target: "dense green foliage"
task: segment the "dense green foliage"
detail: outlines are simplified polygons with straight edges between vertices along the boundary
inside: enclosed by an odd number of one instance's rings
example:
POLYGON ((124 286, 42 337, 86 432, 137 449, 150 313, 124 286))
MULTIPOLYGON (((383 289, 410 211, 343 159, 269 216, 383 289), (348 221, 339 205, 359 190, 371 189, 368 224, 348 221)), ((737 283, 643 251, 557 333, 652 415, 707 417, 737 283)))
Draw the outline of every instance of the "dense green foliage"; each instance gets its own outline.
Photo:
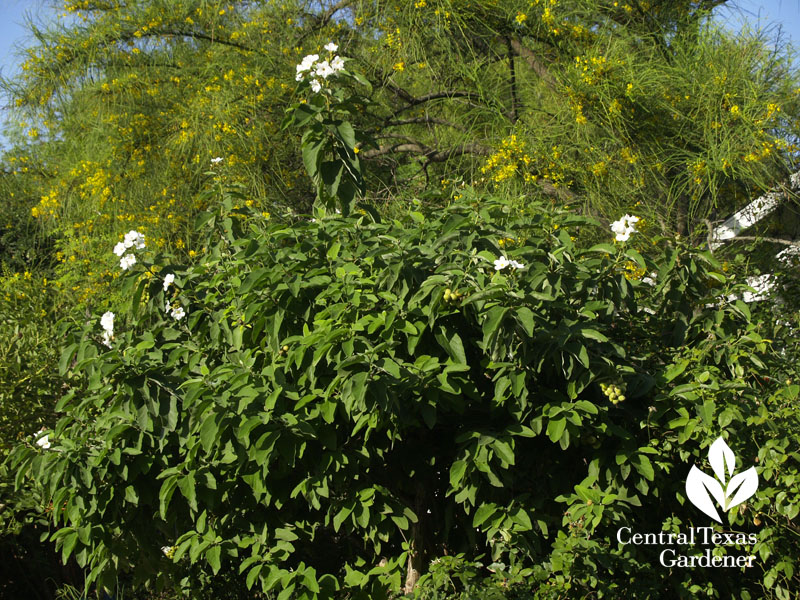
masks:
MULTIPOLYGON (((793 530, 783 520, 797 515, 796 467, 786 467, 788 437, 770 440, 772 429, 797 432, 797 412, 779 408, 799 393, 764 376, 784 378, 788 367, 769 346, 774 328, 751 318, 744 302, 723 300, 735 290, 712 257, 669 242, 583 247, 571 238, 585 236, 595 223, 535 204, 511 205, 487 199, 434 214, 412 211, 400 220, 375 222, 367 214, 271 225, 256 214, 233 213, 230 195, 218 213, 207 213, 209 251, 197 266, 174 265, 161 254, 153 258, 160 274, 138 284, 136 274, 126 275, 132 305, 118 312, 112 349, 102 349, 96 320, 76 335, 61 359, 61 372, 72 382, 48 450, 19 448, 10 463, 22 476, 29 472, 46 489, 58 529, 51 537, 107 587, 125 570, 151 585, 174 577, 190 588, 218 574, 290 597, 381 597, 400 590, 410 569, 425 573, 429 560, 445 555, 493 563, 493 583, 553 595, 644 597, 665 585, 675 597, 695 597, 705 589, 723 597, 762 597, 762 574, 754 569, 732 578, 722 571, 675 573, 651 564, 647 551, 615 544, 613 531, 622 524, 656 530, 703 522, 693 507, 680 505, 684 475, 692 462, 702 463, 708 441, 724 431, 740 457, 759 457, 764 486, 756 500, 730 514, 733 527, 760 535, 755 548, 772 577, 792 575, 772 558, 791 556, 793 530), (495 269, 501 239, 522 268, 495 269), (628 277, 631 263, 656 273, 654 285, 628 277), (164 311, 165 302, 184 307, 187 315, 178 321, 164 311), (618 385, 625 397, 606 397, 599 384, 618 385), (770 527, 754 528, 754 515, 770 522, 770 527), (174 547, 171 565, 160 547, 174 547), (166 273, 177 274, 164 292, 166 273)), ((143 269, 150 263, 146 249, 139 258, 143 269)))
POLYGON ((0 533, 17 557, 34 555, 41 531, 69 567, 85 568, 87 587, 200 598, 531 598, 787 598, 797 587, 798 439, 795 264, 780 267, 783 306, 744 304, 745 278, 773 263, 739 247, 703 249, 711 224, 795 171, 799 83, 788 51, 772 51, 764 37, 718 31, 706 19, 716 2, 607 2, 603 0, 452 0, 326 1, 67 0, 63 17, 37 34, 20 77, 3 83, 16 105, 0 185, 4 193, 0 314, 0 452, 12 454, 0 470, 0 533), (757 543, 715 551, 757 555, 757 567, 739 570, 663 568, 653 547, 617 544, 617 529, 678 532, 712 523, 685 499, 685 478, 693 463, 708 471, 708 445, 724 437, 743 468, 757 464, 759 493, 729 512, 724 530, 755 534, 757 543), (309 52, 339 64, 322 84, 295 67, 309 52), (131 228, 144 234, 144 249, 127 244, 137 263, 123 271, 115 246, 131 228), (608 224, 628 212, 643 217, 629 240, 616 242, 608 224))

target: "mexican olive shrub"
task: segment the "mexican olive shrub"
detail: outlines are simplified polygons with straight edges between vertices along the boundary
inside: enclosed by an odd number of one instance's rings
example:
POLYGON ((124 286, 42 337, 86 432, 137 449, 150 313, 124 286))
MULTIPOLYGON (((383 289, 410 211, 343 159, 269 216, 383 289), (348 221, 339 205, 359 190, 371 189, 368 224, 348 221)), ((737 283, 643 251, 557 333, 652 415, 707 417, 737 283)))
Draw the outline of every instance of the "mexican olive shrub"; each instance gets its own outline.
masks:
POLYGON ((132 302, 117 311, 111 348, 104 347, 98 319, 74 334, 59 364, 71 387, 57 407, 64 415, 49 436, 50 449, 21 445, 11 457, 20 483, 34 479, 49 499, 56 546, 90 569, 89 581, 110 587, 118 574, 130 571, 145 584, 194 586, 222 580, 284 598, 382 598, 405 590, 429 591, 444 581, 458 589, 444 567, 460 560, 497 590, 516 588, 527 595, 645 597, 656 589, 679 595, 747 593, 760 587, 790 586, 793 574, 782 563, 797 552, 790 539, 797 510, 796 457, 788 462, 798 386, 777 384, 784 360, 741 300, 725 300, 737 290, 710 254, 687 249, 674 239, 644 243, 635 233, 625 244, 582 244, 583 238, 612 238, 607 226, 530 202, 521 209, 492 199, 382 222, 366 212, 279 224, 237 210, 229 194, 216 213, 203 213, 196 227, 206 235, 208 251, 197 265, 172 265, 165 256, 143 257, 125 275, 132 302), (722 433, 741 460, 760 459, 761 491, 729 514, 735 528, 760 534, 755 548, 765 568, 729 576, 724 570, 680 573, 661 568, 649 548, 617 544, 614 531, 625 524, 640 532, 712 524, 684 500, 683 483, 692 463, 704 464, 707 445, 722 433), (753 527, 753 515, 762 515, 764 528, 753 527))

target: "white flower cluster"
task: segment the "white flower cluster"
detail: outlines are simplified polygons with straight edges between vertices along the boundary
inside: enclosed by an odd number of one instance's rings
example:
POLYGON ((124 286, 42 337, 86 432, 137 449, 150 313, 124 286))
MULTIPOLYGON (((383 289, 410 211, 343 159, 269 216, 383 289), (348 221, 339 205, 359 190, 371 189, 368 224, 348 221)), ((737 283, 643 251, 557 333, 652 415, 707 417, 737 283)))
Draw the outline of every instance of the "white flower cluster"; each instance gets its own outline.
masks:
MULTIPOLYGON (((305 80, 307 76, 311 78, 310 84, 313 91, 317 93, 322 90, 324 80, 344 69, 344 60, 339 56, 334 56, 328 60, 319 61, 319 54, 311 54, 304 57, 300 64, 296 65, 296 81, 300 82, 305 80)), ((325 45, 324 48, 331 54, 335 53, 338 49, 338 45, 332 42, 325 45)))
POLYGON ((125 254, 130 248, 141 249, 145 247, 144 235, 134 230, 132 230, 124 236, 124 241, 116 244, 113 251, 118 257, 121 257, 120 266, 123 270, 127 270, 137 262, 135 257, 132 253, 125 254))
MULTIPOLYGON (((179 305, 174 305, 167 299, 165 307, 165 311, 170 313, 170 314, 174 319, 179 320, 185 316, 185 310, 179 305)), ((163 286, 164 291, 166 292, 170 285, 174 284, 175 275, 171 273, 165 276, 163 286)))
POLYGON ((500 271, 504 269, 509 266, 515 269, 521 269, 525 268, 524 265, 514 260, 509 260, 506 256, 502 256, 494 261, 494 267, 496 271, 500 271))
POLYGON ((612 232, 616 234, 616 241, 624 242, 628 240, 631 234, 637 232, 634 225, 640 220, 639 217, 633 216, 627 214, 618 220, 612 223, 611 228, 612 232))
POLYGON ((101 318, 100 323, 104 331, 103 336, 103 342, 107 347, 111 348, 111 340, 113 339, 114 323, 115 314, 112 312, 105 312, 101 318))
POLYGON ((214 157, 216 158, 212 158, 210 162, 215 165, 218 164, 223 161, 223 158, 221 157, 214 157))

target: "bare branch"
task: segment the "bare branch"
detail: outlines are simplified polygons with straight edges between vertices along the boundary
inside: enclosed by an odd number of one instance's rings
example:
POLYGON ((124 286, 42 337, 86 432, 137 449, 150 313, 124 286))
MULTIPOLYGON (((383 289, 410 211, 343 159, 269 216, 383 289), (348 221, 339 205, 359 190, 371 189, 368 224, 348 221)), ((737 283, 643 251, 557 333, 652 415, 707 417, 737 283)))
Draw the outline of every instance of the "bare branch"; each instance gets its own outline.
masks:
POLYGON ((303 40, 312 33, 326 26, 338 11, 339 11, 351 4, 353 0, 340 0, 338 3, 332 6, 324 13, 318 16, 314 24, 309 27, 296 41, 294 45, 297 46, 301 44, 303 40))
POLYGON ((471 100, 480 100, 480 96, 472 92, 464 91, 445 91, 435 92, 417 97, 412 96, 399 88, 392 86, 392 90, 403 98, 409 105, 397 109, 388 119, 392 119, 401 113, 418 105, 437 99, 444 98, 448 99, 461 98, 467 98, 471 100), (402 91, 402 95, 397 92, 402 91))
POLYGON ((513 38, 507 38, 507 42, 515 53, 526 61, 530 68, 552 89, 557 88, 557 82, 548 70, 542 63, 534 52, 528 48, 522 45, 520 41, 513 38))
POLYGON ((444 120, 425 116, 427 117, 413 118, 396 121, 389 121, 384 123, 383 127, 401 126, 411 124, 429 124, 442 125, 457 129, 461 131, 466 131, 465 128, 457 124, 444 120))
POLYGON ((788 246, 800 247, 800 242, 796 241, 789 240, 785 240, 780 238, 764 237, 752 236, 736 236, 735 241, 743 240, 748 241, 752 241, 767 242, 781 244, 788 246))
POLYGON ((517 95, 517 90, 514 54, 511 39, 506 37, 510 75, 510 80, 512 105, 509 117, 512 124, 516 123, 518 116, 518 112, 519 101, 517 95))
POLYGON ((477 144, 471 143, 463 144, 444 150, 438 150, 430 148, 419 142, 411 142, 381 146, 377 149, 365 151, 362 155, 364 159, 368 159, 387 154, 397 152, 403 152, 420 154, 426 158, 428 162, 443 162, 455 157, 466 154, 470 154, 482 156, 488 156, 491 152, 490 148, 477 144))
MULTIPOLYGON (((197 31, 181 31, 162 29, 153 29, 147 32, 141 33, 141 37, 171 36, 180 37, 189 37, 195 39, 200 39, 237 48, 244 51, 260 54, 266 56, 265 54, 257 50, 232 41, 217 37, 197 31)), ((114 41, 119 40, 129 40, 135 36, 129 35, 116 37, 115 36, 114 41)))

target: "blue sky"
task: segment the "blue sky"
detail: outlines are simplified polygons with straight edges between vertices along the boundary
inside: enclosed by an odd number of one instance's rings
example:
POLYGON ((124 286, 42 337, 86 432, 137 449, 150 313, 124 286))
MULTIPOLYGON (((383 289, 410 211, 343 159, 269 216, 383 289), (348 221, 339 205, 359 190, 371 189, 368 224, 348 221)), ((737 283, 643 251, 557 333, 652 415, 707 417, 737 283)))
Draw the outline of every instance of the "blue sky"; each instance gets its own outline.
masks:
MULTIPOLYGON (((800 48, 800 0, 732 0, 729 5, 718 8, 718 18, 735 30, 743 23, 764 27, 780 28, 787 41, 791 41, 800 48)), ((19 61, 15 51, 31 41, 31 36, 26 27, 26 15, 32 15, 38 22, 53 14, 47 7, 62 4, 57 0, 0 0, 0 72, 6 78, 17 72, 19 61)), ((5 99, 0 95, 0 106, 5 106, 5 99)), ((0 134, 0 146, 4 145, 4 140, 0 134)))

